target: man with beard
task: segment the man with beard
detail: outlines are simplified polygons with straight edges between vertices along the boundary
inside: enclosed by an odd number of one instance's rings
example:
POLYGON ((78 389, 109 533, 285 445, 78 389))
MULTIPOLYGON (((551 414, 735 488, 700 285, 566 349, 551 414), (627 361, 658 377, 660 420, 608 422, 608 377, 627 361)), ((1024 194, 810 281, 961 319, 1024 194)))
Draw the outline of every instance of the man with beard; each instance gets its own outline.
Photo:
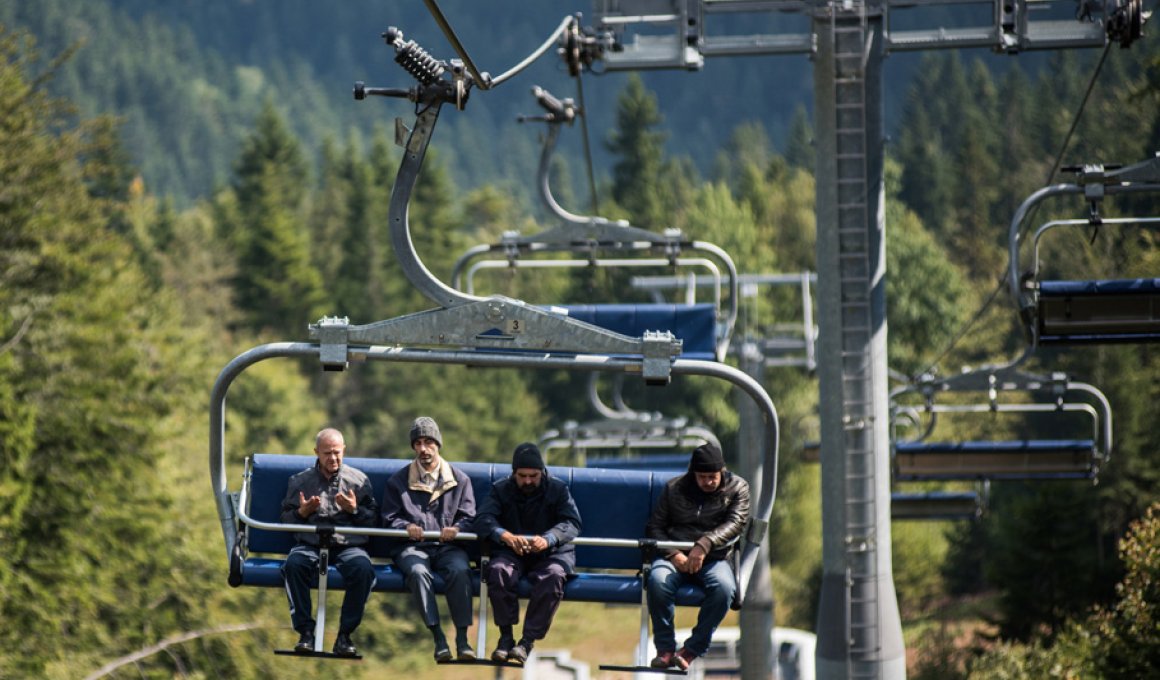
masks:
MULTIPOLYGON (((280 521, 289 524, 307 524, 346 527, 374 527, 377 519, 378 508, 369 479, 363 472, 343 464, 345 449, 344 437, 337 429, 327 428, 317 433, 315 446, 316 464, 290 478, 286 495, 282 503, 280 521)), ((368 540, 367 535, 350 535, 334 533, 330 559, 342 576, 346 589, 342 605, 339 631, 333 647, 333 654, 346 657, 358 656, 350 635, 361 623, 367 599, 376 582, 373 566, 364 547, 368 540)), ((314 652, 316 623, 312 615, 310 587, 319 578, 320 540, 317 533, 296 533, 297 545, 290 551, 281 569, 289 602, 292 623, 300 637, 293 650, 298 653, 314 652)))
POLYGON ((489 599, 494 611, 494 620, 500 631, 500 638, 491 658, 495 661, 524 665, 535 641, 545 637, 564 594, 565 579, 574 572, 575 558, 573 540, 581 532, 581 520, 578 509, 565 482, 550 477, 537 445, 524 442, 515 448, 511 476, 495 483, 479 510, 476 525, 477 534, 497 543, 485 575, 489 599), (528 578, 532 586, 521 637, 517 644, 512 629, 519 621, 518 585, 521 577, 528 578))
POLYGON ((733 540, 741 534, 749 516, 750 494, 747 482, 726 470, 722 452, 714 444, 703 444, 693 451, 688 470, 684 475, 668 481, 646 527, 646 537, 660 541, 693 542, 694 546, 688 551, 672 550, 655 560, 651 566, 647 587, 647 601, 654 633, 654 641, 658 654, 650 663, 653 668, 687 670, 692 660, 707 653, 714 632, 732 604, 737 590, 736 577, 729 556, 736 546, 733 540), (699 585, 705 592, 696 623, 684 645, 677 651, 674 630, 674 607, 676 592, 684 584, 699 585))
POLYGON ((411 446, 416 455, 412 463, 393 474, 387 482, 384 497, 382 519, 384 528, 407 530, 408 540, 393 548, 391 556, 405 577, 415 605, 434 638, 436 662, 451 661, 452 655, 442 628, 432 580, 432 571, 441 575, 446 585, 445 597, 456 629, 457 657, 462 660, 473 660, 477 656, 467 639, 467 631, 473 620, 471 572, 466 551, 453 542, 460 530, 466 530, 475 519, 475 502, 473 488, 467 475, 441 458, 442 437, 437 422, 426 416, 415 419, 410 431, 411 446), (424 540, 423 531, 439 532, 439 540, 424 540))

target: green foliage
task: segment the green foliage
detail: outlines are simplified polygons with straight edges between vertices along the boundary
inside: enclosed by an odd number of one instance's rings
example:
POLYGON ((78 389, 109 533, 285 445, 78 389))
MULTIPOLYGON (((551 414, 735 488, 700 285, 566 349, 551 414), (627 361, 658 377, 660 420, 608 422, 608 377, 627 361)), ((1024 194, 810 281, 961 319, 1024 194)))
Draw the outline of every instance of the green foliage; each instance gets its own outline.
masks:
POLYGON ((1120 555, 1127 573, 1116 588, 1117 599, 1112 606, 1098 610, 1090 619, 1095 631, 1095 662, 1102 676, 1111 679, 1122 679, 1151 677, 1160 672, 1160 502, 1152 506, 1141 519, 1134 523, 1120 545, 1120 555))

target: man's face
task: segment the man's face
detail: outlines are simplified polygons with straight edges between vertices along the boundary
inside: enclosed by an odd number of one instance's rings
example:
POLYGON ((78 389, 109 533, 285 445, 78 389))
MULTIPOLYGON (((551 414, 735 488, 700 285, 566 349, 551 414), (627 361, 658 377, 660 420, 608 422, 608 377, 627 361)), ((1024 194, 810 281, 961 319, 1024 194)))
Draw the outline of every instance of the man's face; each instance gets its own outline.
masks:
POLYGON ((515 471, 515 477, 519 490, 526 495, 530 495, 534 493, 541 483, 542 473, 542 469, 532 468, 520 468, 515 471))
POLYGON ((321 468, 328 478, 337 473, 342 464, 345 447, 344 441, 341 437, 333 436, 329 436, 323 438, 318 444, 315 449, 321 468))
POLYGON ((720 485, 722 478, 722 471, 716 471, 714 472, 694 472, 699 489, 706 493, 711 493, 717 490, 720 485))
POLYGON ((423 469, 429 471, 433 471, 439 460, 439 445, 434 439, 427 437, 421 437, 412 442, 412 447, 415 452, 415 458, 423 469))

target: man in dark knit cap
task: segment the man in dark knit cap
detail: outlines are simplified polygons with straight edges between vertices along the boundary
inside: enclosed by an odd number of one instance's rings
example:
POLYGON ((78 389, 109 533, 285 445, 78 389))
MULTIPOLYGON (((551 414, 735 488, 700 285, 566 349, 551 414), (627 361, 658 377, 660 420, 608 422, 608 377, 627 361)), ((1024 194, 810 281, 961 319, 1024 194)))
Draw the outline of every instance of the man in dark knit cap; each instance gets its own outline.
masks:
POLYGON ((478 534, 497 543, 485 574, 495 622, 500 630, 500 638, 491 658, 495 661, 524 664, 536 641, 545 637, 564 594, 565 579, 575 568, 574 546, 571 542, 581 531, 581 517, 567 485, 549 476, 539 449, 533 443, 522 443, 514 451, 511 476, 496 482, 479 509, 475 527, 478 534), (527 578, 532 587, 521 638, 516 642, 512 628, 519 622, 518 586, 521 576, 527 578))
POLYGON ((647 586, 647 600, 658 654, 649 665, 658 669, 675 668, 686 671, 692 660, 707 653, 714 632, 732 604, 737 588, 736 576, 729 558, 736 545, 733 540, 741 534, 749 516, 750 494, 747 482, 726 470, 722 452, 715 445, 706 443, 693 451, 687 473, 668 481, 646 527, 646 537, 660 541, 693 542, 693 547, 688 551, 671 550, 653 561, 647 586), (705 592, 696 623, 684 645, 677 651, 674 629, 675 596, 679 587, 688 583, 702 587, 705 592))
POLYGON ((441 575, 446 585, 445 595, 456 632, 456 654, 460 660, 473 660, 477 655, 467 639, 467 631, 473 620, 471 572, 467 552, 453 541, 460 531, 468 531, 475 517, 475 502, 473 488, 468 476, 441 456, 442 437, 435 419, 422 415, 413 422, 410 432, 411 447, 416 456, 411 464, 399 470, 388 479, 384 495, 382 519, 383 528, 407 530, 408 538, 391 548, 391 556, 405 577, 415 606, 434 638, 434 657, 437 662, 451 661, 452 653, 441 626, 433 583, 433 572, 441 575), (424 532, 439 532, 438 539, 424 538, 424 532))

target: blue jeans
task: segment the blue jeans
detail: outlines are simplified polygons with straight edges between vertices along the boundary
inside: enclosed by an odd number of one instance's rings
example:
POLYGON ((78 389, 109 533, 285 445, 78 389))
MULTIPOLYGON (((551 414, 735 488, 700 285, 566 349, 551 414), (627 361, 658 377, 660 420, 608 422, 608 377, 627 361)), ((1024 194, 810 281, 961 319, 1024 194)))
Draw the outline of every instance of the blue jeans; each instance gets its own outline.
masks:
POLYGON ((684 642, 685 649, 697 657, 702 656, 707 652, 714 632, 727 613, 737 587, 733 571, 727 560, 706 560, 700 572, 693 574, 680 573, 670 561, 664 558, 659 558, 653 562, 647 585, 647 601, 652 623, 655 646, 658 653, 676 651, 674 627, 675 598, 678 588, 684 584, 700 585, 705 590, 705 598, 701 605, 696 623, 689 638, 684 642))
MULTIPOLYGON (((334 565, 343 578, 346 592, 343 599, 340 621, 340 632, 351 633, 358 627, 363 616, 366 602, 376 582, 373 566, 366 551, 360 547, 347 547, 335 546, 330 551, 330 564, 334 565)), ((281 570, 284 578, 293 627, 300 633, 314 630, 315 622, 312 610, 310 590, 318 582, 319 548, 299 543, 289 552, 281 570)))

